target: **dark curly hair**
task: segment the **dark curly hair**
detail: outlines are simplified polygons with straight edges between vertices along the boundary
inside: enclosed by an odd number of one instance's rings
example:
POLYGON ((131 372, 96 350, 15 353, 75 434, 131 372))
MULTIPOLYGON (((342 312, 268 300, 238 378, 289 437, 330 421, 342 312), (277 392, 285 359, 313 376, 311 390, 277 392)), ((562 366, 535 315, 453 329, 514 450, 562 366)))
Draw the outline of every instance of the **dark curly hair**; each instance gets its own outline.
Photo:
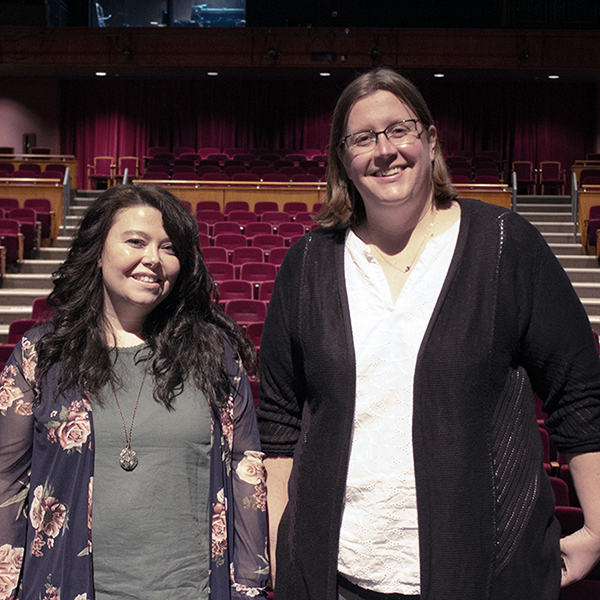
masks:
POLYGON ((149 352, 148 357, 155 383, 154 398, 170 409, 189 377, 204 391, 211 405, 218 407, 226 403, 229 393, 229 376, 224 367, 224 349, 225 335, 251 372, 255 370, 256 354, 253 346, 236 323, 217 306, 218 296, 213 278, 204 263, 195 219, 176 197, 164 189, 150 184, 117 185, 102 193, 86 212, 66 260, 54 275, 54 288, 47 300, 54 313, 49 329, 36 345, 38 353, 37 376, 43 377, 55 363, 61 362, 60 392, 75 387, 92 398, 102 387, 115 378, 106 333, 109 329, 105 314, 102 270, 98 263, 109 231, 119 211, 132 206, 145 205, 155 208, 162 214, 164 228, 170 239, 180 263, 180 272, 170 294, 148 314, 143 323, 142 334, 149 352))

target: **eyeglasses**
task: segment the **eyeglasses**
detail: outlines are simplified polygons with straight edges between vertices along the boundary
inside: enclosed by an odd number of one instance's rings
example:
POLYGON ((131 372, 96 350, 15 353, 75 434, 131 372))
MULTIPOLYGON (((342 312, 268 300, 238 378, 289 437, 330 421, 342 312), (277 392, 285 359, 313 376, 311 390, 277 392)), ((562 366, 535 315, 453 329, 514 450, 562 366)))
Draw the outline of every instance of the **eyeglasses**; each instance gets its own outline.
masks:
POLYGON ((419 134, 417 127, 418 119, 406 119, 393 124, 381 131, 364 131, 351 134, 343 138, 341 145, 345 145, 352 153, 356 155, 369 152, 375 148, 380 134, 384 134, 385 136, 394 146, 399 147, 413 143, 419 134))

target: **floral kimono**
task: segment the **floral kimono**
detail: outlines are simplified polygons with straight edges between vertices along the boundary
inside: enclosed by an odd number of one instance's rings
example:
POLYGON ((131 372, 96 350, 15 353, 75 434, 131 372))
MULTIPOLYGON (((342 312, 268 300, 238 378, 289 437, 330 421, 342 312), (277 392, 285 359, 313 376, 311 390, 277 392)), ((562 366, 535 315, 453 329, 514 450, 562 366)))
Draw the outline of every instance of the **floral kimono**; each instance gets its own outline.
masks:
MULTIPOLYGON (((89 401, 75 390, 59 395, 60 365, 54 365, 41 381, 35 381, 36 354, 34 345, 45 329, 38 328, 29 332, 16 347, 0 378, 0 600, 92 600, 94 596, 91 537, 94 457, 93 417, 89 401)), ((212 414, 212 436, 209 497, 212 509, 210 600, 237 600, 264 596, 268 570, 266 543, 266 488, 251 391, 240 361, 235 359, 231 346, 225 342, 225 365, 231 376, 231 393, 226 407, 212 414)))

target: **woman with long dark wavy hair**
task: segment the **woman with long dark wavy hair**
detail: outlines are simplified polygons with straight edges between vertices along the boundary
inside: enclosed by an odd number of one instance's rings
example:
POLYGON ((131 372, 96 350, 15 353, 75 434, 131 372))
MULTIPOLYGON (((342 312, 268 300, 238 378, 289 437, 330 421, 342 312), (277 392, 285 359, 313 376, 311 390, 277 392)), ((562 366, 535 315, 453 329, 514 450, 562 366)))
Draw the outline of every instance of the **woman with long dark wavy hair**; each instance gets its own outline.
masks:
POLYGON ((85 600, 166 598, 219 600, 263 596, 268 574, 263 467, 251 393, 244 366, 254 370, 256 353, 237 325, 216 305, 214 281, 203 262, 195 219, 172 194, 156 186, 141 184, 111 187, 96 200, 86 214, 64 264, 58 270, 48 302, 54 312, 51 321, 25 334, 6 366, 0 382, 0 598, 85 600))

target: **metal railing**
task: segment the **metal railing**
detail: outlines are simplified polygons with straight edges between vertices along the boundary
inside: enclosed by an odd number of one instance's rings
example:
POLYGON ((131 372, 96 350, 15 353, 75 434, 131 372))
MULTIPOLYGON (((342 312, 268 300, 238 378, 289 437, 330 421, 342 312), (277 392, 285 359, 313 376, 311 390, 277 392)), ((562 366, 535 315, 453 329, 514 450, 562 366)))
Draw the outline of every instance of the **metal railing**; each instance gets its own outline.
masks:
POLYGON ((578 225, 578 213, 579 193, 577 183, 577 178, 575 173, 572 173, 571 198, 572 217, 573 223, 573 239, 574 243, 577 243, 578 225))
POLYGON ((511 198, 511 206, 512 210, 516 212, 517 208, 517 176, 515 171, 511 171, 511 176, 512 189, 511 198))

